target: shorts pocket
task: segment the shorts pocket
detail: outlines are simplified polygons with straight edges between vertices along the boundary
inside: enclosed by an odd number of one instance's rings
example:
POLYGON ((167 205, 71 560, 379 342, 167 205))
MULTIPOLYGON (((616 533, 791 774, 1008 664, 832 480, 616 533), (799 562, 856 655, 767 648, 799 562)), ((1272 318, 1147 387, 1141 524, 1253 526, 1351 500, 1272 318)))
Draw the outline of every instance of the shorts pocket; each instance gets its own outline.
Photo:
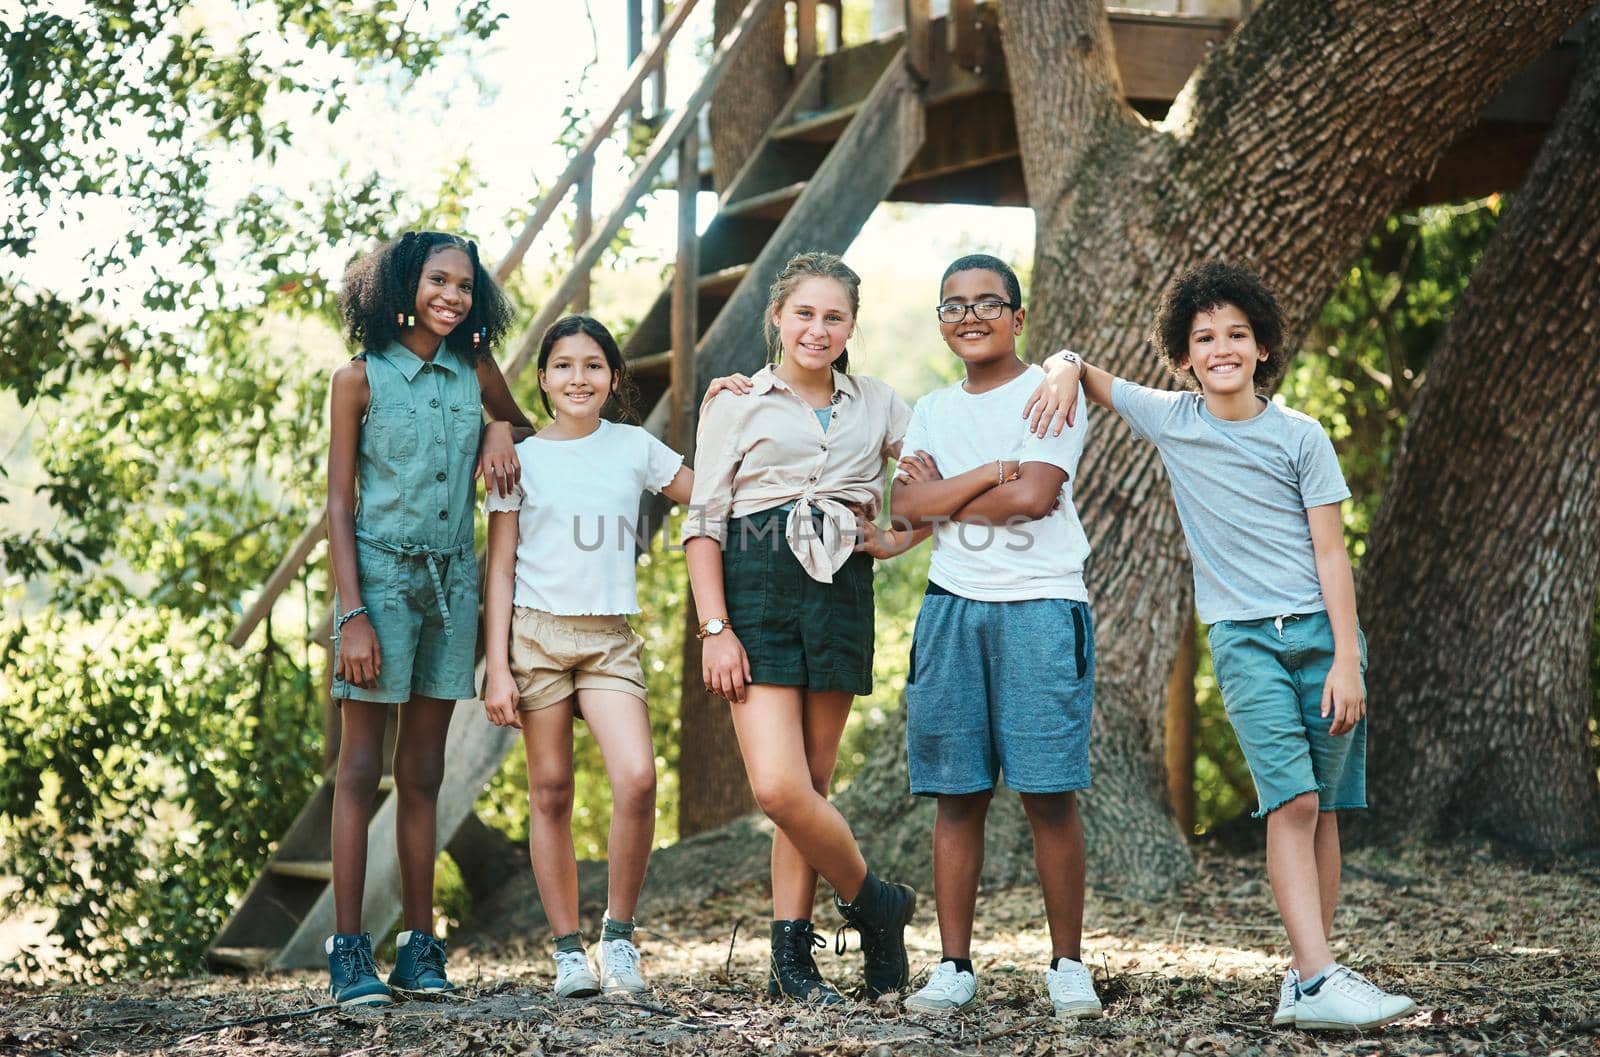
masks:
POLYGON ((1071 604, 1071 610, 1074 638, 1075 679, 1081 680, 1086 677, 1088 665, 1088 641, 1086 624, 1081 607, 1071 604))

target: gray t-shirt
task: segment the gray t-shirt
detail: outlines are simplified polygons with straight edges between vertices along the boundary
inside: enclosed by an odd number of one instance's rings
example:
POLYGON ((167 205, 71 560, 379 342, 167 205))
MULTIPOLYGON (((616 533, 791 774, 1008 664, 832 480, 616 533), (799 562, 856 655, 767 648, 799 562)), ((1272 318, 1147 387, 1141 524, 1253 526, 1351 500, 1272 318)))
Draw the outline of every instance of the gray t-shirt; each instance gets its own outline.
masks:
POLYGON ((1112 404, 1137 436, 1155 443, 1167 471, 1194 568, 1196 604, 1202 623, 1324 611, 1306 509, 1341 501, 1350 496, 1330 440, 1316 420, 1261 398, 1263 411, 1247 421, 1220 420, 1207 411, 1200 393, 1150 389, 1118 378, 1112 388, 1112 404))

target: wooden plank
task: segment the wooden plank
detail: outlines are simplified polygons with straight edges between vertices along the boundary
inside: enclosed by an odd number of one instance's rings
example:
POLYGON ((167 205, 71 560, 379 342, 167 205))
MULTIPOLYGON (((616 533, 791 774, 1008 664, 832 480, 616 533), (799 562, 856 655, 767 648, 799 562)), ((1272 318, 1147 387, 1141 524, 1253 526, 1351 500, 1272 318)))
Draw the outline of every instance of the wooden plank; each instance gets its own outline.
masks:
POLYGON ((730 217, 758 217, 770 219, 782 219, 804 191, 807 185, 806 181, 799 181, 767 192, 725 204, 720 211, 730 217))
POLYGON ((767 14, 775 0, 751 0, 720 44, 704 77, 691 97, 668 122, 639 163, 627 188, 605 222, 581 249, 572 267, 547 301, 514 355, 502 368, 507 381, 513 381, 533 358, 543 331, 563 313, 581 282, 630 217, 639 198, 653 184, 669 153, 675 151, 688 128, 718 86, 732 58, 750 35, 751 29, 767 14))
POLYGON ((677 225, 677 247, 672 296, 672 356, 670 364, 670 390, 673 409, 668 443, 692 463, 694 407, 696 382, 694 357, 698 333, 698 306, 700 294, 696 200, 699 181, 694 178, 699 148, 698 124, 692 124, 680 147, 677 225))
POLYGON ((240 969, 250 972, 262 971, 268 968, 277 952, 277 948, 265 947, 213 947, 207 952, 208 960, 215 966, 240 969))
POLYGON ((652 71, 664 61, 672 39, 682 27, 698 0, 680 0, 671 17, 646 53, 638 56, 630 66, 623 90, 605 116, 593 126, 587 138, 548 192, 540 199, 533 214, 525 224, 506 255, 494 268, 496 281, 503 283, 520 265, 532 243, 576 181, 582 167, 592 162, 595 152, 609 135, 619 117, 637 104, 642 84, 652 71))
POLYGON ((331 882, 333 875, 332 862, 327 860, 273 860, 267 868, 279 876, 326 882, 331 882))
POLYGON ((715 296, 725 297, 731 295, 750 268, 748 264, 739 264, 701 275, 698 281, 699 292, 702 297, 715 296))
POLYGON ((240 648, 246 643, 254 630, 265 617, 284 590, 293 580, 313 550, 328 535, 325 509, 314 522, 306 527, 274 570, 255 601, 242 616, 226 641, 231 647, 240 648))
POLYGON ((817 11, 817 0, 795 0, 796 61, 795 68, 797 75, 803 75, 815 62, 818 57, 817 11))
POLYGON ((950 9, 949 26, 954 38, 951 53, 956 64, 965 69, 973 69, 979 66, 983 42, 979 27, 976 0, 952 0, 950 9))
POLYGON ((1225 41, 1232 31, 1234 23, 1229 20, 1214 18, 1136 15, 1119 12, 1111 21, 1113 45, 1125 97, 1130 100, 1157 100, 1170 103, 1211 49, 1225 41))
MULTIPOLYGON (((657 64, 653 77, 652 92, 652 110, 650 116, 655 119, 666 111, 667 73, 667 58, 664 54, 661 62, 657 64)), ((653 0, 652 9, 652 24, 660 35, 666 19, 665 0, 653 0)))
POLYGON ((920 82, 925 83, 930 80, 933 68, 931 22, 929 0, 904 0, 906 25, 905 38, 906 60, 914 74, 920 82))
MULTIPOLYGON (((591 237, 593 227, 592 204, 594 159, 590 157, 578 176, 574 198, 575 214, 572 245, 574 253, 591 237)), ((592 290, 592 276, 585 274, 571 305, 572 311, 578 313, 588 313, 592 290)))

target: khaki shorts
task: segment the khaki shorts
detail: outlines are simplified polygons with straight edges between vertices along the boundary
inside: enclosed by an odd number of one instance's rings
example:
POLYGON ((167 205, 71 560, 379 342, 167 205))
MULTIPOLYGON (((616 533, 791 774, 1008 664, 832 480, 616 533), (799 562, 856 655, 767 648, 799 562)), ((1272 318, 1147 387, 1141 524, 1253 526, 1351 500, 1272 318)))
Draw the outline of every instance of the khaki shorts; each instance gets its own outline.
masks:
POLYGON ((645 701, 646 693, 641 659, 642 641, 623 616, 564 616, 520 606, 514 608, 511 631, 510 664, 517 687, 520 711, 534 711, 549 707, 579 691, 592 689, 621 691, 645 701))

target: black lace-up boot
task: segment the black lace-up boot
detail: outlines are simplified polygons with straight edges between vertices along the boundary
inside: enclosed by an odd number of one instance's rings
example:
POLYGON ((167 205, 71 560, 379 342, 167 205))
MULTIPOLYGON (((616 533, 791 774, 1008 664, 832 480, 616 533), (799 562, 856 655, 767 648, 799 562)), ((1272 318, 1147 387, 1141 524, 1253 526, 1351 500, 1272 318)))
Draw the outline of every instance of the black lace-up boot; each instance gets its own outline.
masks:
POLYGON ((782 995, 801 1002, 828 1005, 840 1004, 844 1001, 837 991, 823 979, 813 957, 813 947, 826 947, 826 941, 816 935, 811 920, 774 920, 771 924, 771 966, 768 984, 768 995, 775 997, 782 995))
POLYGON ((913 916, 916 905, 916 893, 910 886, 882 882, 869 871, 854 901, 847 903, 835 896, 835 905, 848 924, 860 933, 867 993, 872 1000, 888 992, 905 990, 909 981, 909 966, 903 932, 913 916))

